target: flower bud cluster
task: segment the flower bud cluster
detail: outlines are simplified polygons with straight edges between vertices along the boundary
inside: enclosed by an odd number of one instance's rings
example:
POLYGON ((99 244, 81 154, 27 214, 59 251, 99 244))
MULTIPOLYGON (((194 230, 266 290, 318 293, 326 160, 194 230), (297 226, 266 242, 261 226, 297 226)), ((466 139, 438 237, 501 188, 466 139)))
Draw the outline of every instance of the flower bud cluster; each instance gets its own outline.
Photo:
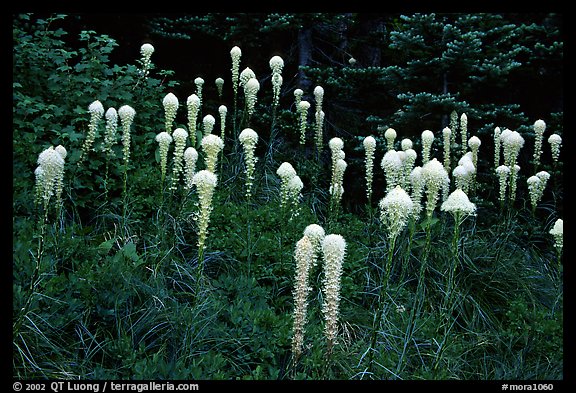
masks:
POLYGON ((246 127, 239 135, 239 140, 243 147, 244 151, 245 166, 246 180, 246 198, 250 201, 254 177, 255 164, 257 160, 254 154, 255 149, 258 141, 258 134, 252 129, 246 127))

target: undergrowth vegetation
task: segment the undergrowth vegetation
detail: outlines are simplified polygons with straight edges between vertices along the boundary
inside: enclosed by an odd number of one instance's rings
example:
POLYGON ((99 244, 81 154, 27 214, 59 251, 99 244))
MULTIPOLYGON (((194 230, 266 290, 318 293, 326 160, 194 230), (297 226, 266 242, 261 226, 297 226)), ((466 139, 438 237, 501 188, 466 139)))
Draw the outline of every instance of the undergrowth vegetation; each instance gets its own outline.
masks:
POLYGON ((337 134, 324 119, 322 103, 330 100, 321 88, 306 92, 282 84, 282 59, 276 56, 267 75, 255 75, 238 46, 231 49, 230 74, 220 76, 224 83, 198 79, 187 97, 177 95, 178 75, 154 67, 154 47, 144 46, 131 65, 110 64, 109 55, 118 46, 113 38, 85 30, 78 36, 76 50, 70 47, 61 28, 52 28, 64 15, 41 19, 21 14, 14 19, 13 108, 13 374, 15 378, 110 379, 548 379, 563 379, 562 154, 553 142, 563 134, 561 129, 546 130, 546 113, 521 134, 500 124, 495 138, 483 136, 477 145, 472 120, 456 112, 447 133, 440 127, 410 141, 400 129, 373 129, 370 142, 352 133, 337 134), (373 148, 371 161, 364 154, 373 148))

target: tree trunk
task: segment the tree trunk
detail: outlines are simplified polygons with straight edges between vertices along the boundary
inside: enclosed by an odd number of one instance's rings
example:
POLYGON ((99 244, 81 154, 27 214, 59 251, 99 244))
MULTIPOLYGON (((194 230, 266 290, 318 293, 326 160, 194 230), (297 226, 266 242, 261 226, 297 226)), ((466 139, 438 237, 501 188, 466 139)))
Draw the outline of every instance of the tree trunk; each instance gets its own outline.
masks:
POLYGON ((297 87, 301 89, 305 92, 308 92, 312 84, 302 67, 309 66, 312 58, 312 51, 313 47, 312 40, 312 27, 304 26, 298 32, 298 49, 299 59, 298 80, 297 87))

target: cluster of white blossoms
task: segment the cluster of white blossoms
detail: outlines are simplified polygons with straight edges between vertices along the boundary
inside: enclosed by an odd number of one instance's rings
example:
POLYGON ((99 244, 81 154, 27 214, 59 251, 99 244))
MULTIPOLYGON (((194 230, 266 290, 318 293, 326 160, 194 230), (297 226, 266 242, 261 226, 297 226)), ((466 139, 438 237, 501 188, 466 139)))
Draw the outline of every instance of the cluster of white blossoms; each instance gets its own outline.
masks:
POLYGON ((468 138, 467 135, 468 123, 467 114, 463 113, 460 118, 461 143, 461 155, 465 155, 467 148, 467 142, 468 138))
POLYGON ((186 142, 188 137, 188 132, 182 128, 178 128, 174 130, 172 135, 175 145, 173 156, 173 170, 171 190, 176 190, 180 178, 180 174, 183 168, 184 152, 186 146, 186 142))
POLYGON ((141 56, 141 60, 142 68, 141 73, 145 78, 148 74, 151 66, 151 57, 154 52, 155 48, 150 44, 146 43, 141 46, 140 51, 142 58, 141 56))
POLYGON ((198 225, 198 249, 203 250, 208 233, 208 229, 212 208, 212 201, 214 190, 217 184, 217 176, 212 172, 208 170, 202 170, 193 175, 192 184, 196 186, 198 197, 199 211, 195 218, 198 225))
POLYGON ((322 150, 323 138, 323 129, 325 114, 322 108, 324 97, 324 88, 321 86, 316 86, 313 91, 315 99, 316 104, 315 111, 315 139, 317 150, 320 151, 322 150))
POLYGON ((158 142, 159 146, 160 159, 161 169, 161 175, 162 183, 164 182, 166 173, 167 163, 167 158, 170 144, 173 140, 172 136, 167 132, 162 130, 155 138, 156 142, 158 142))
POLYGON ((196 146, 196 129, 197 119, 200 108, 200 100, 196 94, 191 94, 187 99, 187 110, 188 128, 189 134, 191 141, 192 146, 196 146))
POLYGON ((314 248, 312 242, 307 236, 303 236, 296 244, 294 255, 296 265, 295 282, 293 292, 294 301, 293 324, 292 351, 295 363, 301 354, 304 341, 305 326, 307 319, 308 297, 311 288, 308 283, 309 272, 314 254, 314 248))
POLYGON ((413 148, 413 142, 408 138, 403 138, 401 142, 401 149, 404 151, 408 150, 413 148))
POLYGON ((553 161, 556 162, 554 163, 558 162, 560 151, 561 146, 562 142, 562 138, 557 134, 552 134, 548 139, 548 141, 551 147, 553 161))
POLYGON ((428 218, 432 217, 433 212, 438 202, 440 191, 449 187, 450 179, 442 164, 435 158, 423 165, 422 170, 422 175, 424 179, 426 191, 426 213, 428 218))
POLYGON ((401 154, 395 150, 391 149, 386 152, 383 157, 381 161, 381 166, 384 171, 385 176, 386 180, 386 192, 390 192, 394 187, 399 184, 400 180, 403 175, 403 161, 401 158, 401 154))
POLYGON ((476 136, 472 136, 468 141, 468 146, 469 146, 471 150, 472 160, 474 167, 477 167, 478 160, 478 156, 479 148, 481 144, 481 140, 476 136))
POLYGON ((476 205, 470 201, 466 193, 462 189, 456 188, 441 205, 441 210, 451 213, 455 218, 458 222, 459 218, 471 215, 475 215, 476 209, 476 205))
POLYGON ((412 169, 410 174, 409 179, 411 187, 411 193, 410 195, 413 202, 413 216, 416 220, 418 218, 422 209, 421 199, 425 188, 425 181, 424 177, 422 173, 422 167, 417 166, 412 169))
POLYGON ((536 169, 540 165, 540 161, 542 150, 543 137, 546 127, 546 123, 540 119, 535 121, 533 127, 535 135, 534 152, 533 154, 534 166, 536 169))
POLYGON ((499 199, 502 204, 505 201, 506 197, 506 193, 508 181, 509 176, 511 171, 509 167, 505 165, 501 165, 496 168, 496 173, 499 179, 499 199))
POLYGON ((402 169, 403 167, 402 173, 400 177, 399 185, 403 188, 408 191, 410 188, 410 175, 414 167, 417 157, 417 153, 414 149, 410 148, 399 152, 402 162, 402 169))
POLYGON ((252 76, 244 85, 244 91, 246 103, 246 110, 249 119, 253 114, 255 109, 255 105, 257 100, 257 94, 260 88, 260 84, 256 78, 252 76))
POLYGON ((366 136, 363 141, 363 145, 365 152, 366 191, 367 199, 369 204, 370 204, 372 193, 373 171, 373 163, 375 154, 376 146, 376 142, 375 138, 371 136, 366 136))
POLYGON ((401 232, 407 224, 413 213, 413 201, 406 191, 401 186, 397 186, 388 192, 384 198, 383 197, 379 203, 380 211, 380 219, 387 229, 389 239, 395 239, 401 232))
POLYGON ((309 102, 305 100, 301 100, 298 105, 297 110, 299 117, 299 121, 300 139, 299 141, 301 145, 305 144, 306 133, 307 119, 308 111, 311 106, 309 102))
POLYGON ((331 183, 329 190, 330 195, 337 201, 339 202, 344 192, 343 183, 343 178, 344 172, 347 166, 344 160, 345 156, 345 152, 343 151, 344 143, 339 137, 333 137, 329 142, 329 147, 331 151, 331 156, 332 164, 331 168, 332 172, 331 183), (339 160, 343 161, 338 164, 339 160))
POLYGON ((296 263, 296 270, 294 287, 293 291, 294 301, 292 351, 294 357, 292 361, 296 362, 301 354, 303 345, 305 326, 307 320, 308 296, 311 289, 309 285, 309 275, 312 268, 316 266, 318 260, 322 252, 322 245, 325 235, 324 229, 319 224, 310 224, 305 228, 303 237, 297 242, 294 255, 296 263))
POLYGON ((316 266, 317 260, 321 256, 322 250, 322 242, 325 236, 325 231, 323 227, 317 224, 309 224, 304 230, 303 234, 309 238, 314 248, 315 253, 314 258, 312 263, 312 267, 316 266))
POLYGON ((452 132, 450 128, 449 127, 445 127, 442 132, 443 136, 443 148, 444 146, 443 155, 444 160, 443 163, 445 168, 447 172, 449 172, 451 168, 451 136, 452 132))
POLYGON ((177 114, 177 111, 179 107, 179 101, 177 97, 172 93, 168 93, 163 100, 163 105, 165 113, 165 131, 171 134, 172 132, 172 126, 177 114))
POLYGON ((224 79, 220 77, 217 77, 215 80, 215 86, 216 86, 219 99, 222 99, 223 93, 224 79))
POLYGON ((123 132, 122 134, 123 152, 123 158, 125 166, 127 166, 129 161, 130 156, 130 152, 131 134, 130 135, 131 126, 134 120, 136 112, 131 106, 127 105, 122 105, 118 110, 118 114, 123 132))
POLYGON ((269 65, 272 71, 272 78, 271 76, 273 91, 273 107, 275 108, 279 104, 279 100, 283 79, 281 74, 284 66, 284 60, 279 56, 277 55, 272 57, 269 61, 269 65))
POLYGON ((476 167, 473 161, 473 156, 472 152, 468 152, 462 156, 458 162, 458 165, 454 169, 452 173, 455 180, 455 188, 461 188, 466 194, 473 182, 476 171, 476 167))
POLYGON ((112 148, 116 140, 116 136, 118 121, 118 114, 115 108, 111 107, 105 112, 106 124, 106 132, 104 138, 104 151, 110 156, 114 155, 112 148))
POLYGON ((240 63, 242 52, 238 46, 234 46, 230 51, 232 66, 231 65, 232 83, 235 98, 237 96, 239 77, 239 73, 240 63))
POLYGON ((222 139, 218 136, 214 134, 208 134, 202 138, 201 142, 201 146, 203 151, 206 155, 205 160, 207 170, 213 173, 215 173, 218 155, 224 146, 222 139))
POLYGON ((293 93, 295 101, 295 107, 298 111, 299 104, 302 99, 303 95, 303 90, 298 88, 296 89, 295 89, 293 93))
POLYGON ((62 202, 61 196, 63 189, 63 184, 65 159, 67 152, 63 146, 60 145, 55 148, 51 146, 40 153, 37 162, 38 166, 35 170, 35 200, 36 204, 43 203, 44 210, 47 212, 51 197, 54 196, 56 200, 55 206, 59 207, 62 202))
POLYGON ((553 227, 549 232, 554 237, 555 241, 555 248, 557 249, 558 253, 562 253, 563 243, 563 220, 558 218, 553 227))
POLYGON ((215 126, 216 120, 211 114, 207 114, 209 115, 204 116, 202 123, 203 123, 203 136, 207 136, 207 135, 211 134, 215 126))
POLYGON ((256 75, 252 69, 248 67, 247 67, 240 73, 239 78, 238 85, 244 88, 246 84, 250 79, 255 78, 256 78, 256 75))
POLYGON ((494 144, 494 167, 495 169, 499 167, 500 165, 501 145, 502 145, 501 140, 501 130, 499 127, 495 127, 493 136, 494 144))
POLYGON ((290 205, 295 206, 299 201, 294 201, 291 196, 294 196, 294 191, 299 185, 298 179, 293 182, 292 181, 293 178, 297 177, 297 173, 291 164, 287 162, 283 162, 279 167, 276 172, 281 179, 280 198, 281 200, 280 205, 282 210, 290 205))
POLYGON ((250 201, 254 177, 255 164, 257 160, 254 154, 255 149, 258 141, 258 134, 252 129, 246 127, 239 135, 239 140, 243 147, 244 152, 246 180, 246 198, 250 201))
POLYGON ((394 143, 397 136, 396 132, 393 128, 389 128, 385 130, 384 136, 387 142, 386 149, 389 150, 394 150, 394 143))
POLYGON ((500 134, 500 138, 503 148, 504 160, 504 164, 510 168, 510 178, 509 182, 510 186, 509 193, 510 200, 515 200, 517 177, 520 167, 516 164, 519 153, 525 142, 524 138, 516 131, 512 131, 508 129, 504 129, 500 134))
POLYGON ((93 145, 96 138, 97 131, 99 123, 102 118, 104 114, 104 108, 102 104, 99 100, 96 100, 89 105, 88 110, 90 114, 90 119, 87 136, 83 143, 81 156, 78 162, 80 165, 80 163, 84 157, 89 151, 93 151, 93 145))
POLYGON ((196 87, 196 94, 198 97, 200 101, 201 104, 202 102, 202 94, 204 82, 204 79, 200 77, 196 77, 198 78, 195 78, 194 83, 196 87))
POLYGON ((527 183, 532 207, 534 210, 540 201, 543 195, 545 188, 550 177, 549 173, 545 171, 539 171, 536 175, 532 176, 527 179, 527 183))
POLYGON ((185 187, 186 190, 190 190, 193 185, 193 177, 195 173, 197 160, 198 160, 198 154, 197 150, 193 147, 188 147, 184 152, 184 165, 185 187))
POLYGON ((342 267, 345 256, 346 248, 346 243, 343 237, 337 234, 330 234, 324 237, 322 244, 322 248, 325 265, 324 269, 323 286, 324 300, 322 310, 325 322, 324 330, 327 341, 327 352, 330 353, 336 341, 338 330, 338 323, 342 267))
POLYGON ((288 182, 287 187, 288 199, 291 204, 291 210, 290 208, 291 214, 290 219, 299 215, 299 204, 302 188, 303 190, 304 185, 300 177, 297 175, 291 178, 288 182))
POLYGON ((427 163, 430 159, 431 149, 433 142, 435 138, 433 132, 429 130, 424 130, 421 135, 422 147, 422 161, 423 165, 427 163))
POLYGON ((221 134, 220 136, 223 141, 225 140, 226 117, 227 115, 227 107, 224 105, 220 105, 218 109, 218 110, 220 117, 221 134))

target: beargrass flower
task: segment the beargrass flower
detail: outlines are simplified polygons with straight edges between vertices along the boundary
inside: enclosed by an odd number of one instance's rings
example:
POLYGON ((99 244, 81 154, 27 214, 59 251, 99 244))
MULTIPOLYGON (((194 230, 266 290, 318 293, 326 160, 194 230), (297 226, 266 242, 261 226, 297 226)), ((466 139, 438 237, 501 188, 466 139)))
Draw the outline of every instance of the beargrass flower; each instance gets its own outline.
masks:
POLYGON ((472 162, 475 168, 477 167, 478 159, 478 154, 479 148, 481 144, 481 140, 476 136, 472 136, 468 141, 468 146, 469 146, 471 150, 472 162))
POLYGON ((494 139, 494 168, 498 168, 500 166, 500 162, 501 146, 502 145, 501 140, 501 129, 497 126, 494 130, 493 141, 494 139))
POLYGON ((534 167, 537 169, 540 163, 540 159, 542 152, 542 147, 543 137, 546 127, 546 123, 540 119, 535 121, 533 127, 535 135, 535 140, 533 157, 534 161, 534 167))
POLYGON ((424 178, 427 199, 426 204, 426 213, 428 218, 432 217, 433 212, 439 199, 439 192, 447 187, 445 186, 449 184, 450 180, 448 175, 442 164, 435 158, 426 163, 422 168, 422 174, 424 178))
POLYGON ((413 149, 410 148, 401 152, 404 153, 404 157, 402 161, 403 172, 400 179, 399 185, 406 190, 409 190, 410 186, 410 175, 414 167, 417 157, 417 152, 413 149))
POLYGON ((141 61, 142 67, 141 74, 145 77, 148 75, 151 64, 151 57, 154 52, 155 48, 150 44, 146 43, 141 46, 140 51, 142 58, 141 56, 141 61))
POLYGON ((281 179, 281 188, 280 192, 281 200, 281 208, 284 209, 289 201, 289 191, 288 186, 290 179, 296 176, 296 172, 292 165, 287 162, 283 162, 279 167, 276 172, 281 179))
POLYGON ((444 166, 447 172, 449 172, 451 168, 451 160, 450 156, 451 150, 451 141, 450 143, 452 133, 450 129, 451 128, 445 127, 442 132, 443 134, 444 157, 444 166))
POLYGON ((368 203, 370 203, 372 194, 373 168, 373 164, 376 147, 376 142, 375 138, 371 136, 366 136, 363 141, 363 144, 365 152, 366 184, 366 192, 368 203))
POLYGON ((101 119, 104 114, 104 107, 100 101, 96 100, 89 105, 88 110, 90 114, 90 123, 89 123, 87 136, 84 142, 82 147, 82 151, 79 162, 80 163, 82 159, 89 151, 93 150, 93 144, 96 138, 97 134, 97 130, 99 123, 101 119))
POLYGON ((203 117, 203 136, 206 136, 212 133, 213 130, 216 122, 215 117, 210 114, 207 115, 203 117))
POLYGON ((252 129, 246 127, 239 135, 239 140, 243 146, 244 152, 246 180, 246 198, 250 201, 252 188, 254 177, 255 164, 257 159, 254 155, 255 148, 258 141, 258 134, 252 129))
POLYGON ((292 346, 293 362, 295 363, 301 354, 304 341, 305 326, 307 319, 308 295, 310 291, 309 280, 309 273, 314 257, 314 248, 312 242, 307 236, 303 236, 296 244, 294 255, 296 266, 295 280, 293 292, 294 304, 292 346))
POLYGON ((548 139, 548 141, 551 147, 552 155, 552 156, 554 163, 557 163, 559 158, 561 143, 562 145, 562 139, 560 135, 556 134, 552 134, 548 139))
POLYGON ((333 172, 333 178, 334 180, 329 189, 329 192, 332 197, 332 201, 335 205, 339 204, 344 192, 343 181, 344 173, 347 167, 347 163, 342 159, 337 159, 334 165, 333 172))
POLYGON ((105 112, 106 124, 106 132, 104 138, 104 151, 110 156, 114 155, 112 148, 116 140, 116 136, 118 119, 118 114, 115 108, 111 107, 105 112))
POLYGON ((456 217, 464 217, 470 215, 474 215, 476 211, 476 205, 470 201, 468 197, 464 191, 458 188, 456 188, 441 205, 441 210, 445 211, 450 213, 456 217))
POLYGON ((505 201, 508 178, 511 172, 509 167, 505 165, 501 165, 496 168, 496 174, 498 175, 499 181, 499 199, 502 204, 505 201))
POLYGON ((322 150, 323 140, 323 129, 325 114, 323 110, 320 110, 315 112, 315 139, 317 150, 320 151, 322 150))
POLYGON ((188 137, 188 132, 182 128, 178 128, 174 130, 172 135, 175 145, 173 157, 173 170, 172 183, 171 190, 176 190, 180 178, 180 174, 183 169, 184 151, 186 146, 186 142, 188 137))
POLYGON ((316 266, 317 258, 321 256, 322 250, 322 242, 325 236, 325 231, 323 227, 317 224, 310 224, 305 228, 303 232, 304 236, 309 238, 314 248, 315 256, 313 260, 312 267, 316 266))
POLYGON ((296 175, 291 178, 290 179, 287 184, 287 188, 288 200, 291 205, 291 218, 299 215, 299 202, 302 190, 304 185, 300 177, 296 175))
POLYGON ((410 195, 413 202, 413 218, 417 219, 422 209, 421 201, 425 186, 425 181, 424 177, 422 173, 422 167, 418 166, 413 168, 410 174, 409 178, 412 191, 410 195))
POLYGON ((231 70, 232 76, 232 84, 235 98, 237 95, 239 79, 239 71, 240 63, 242 52, 238 46, 234 46, 230 52, 232 64, 231 70))
POLYGON ((550 177, 549 173, 545 171, 540 171, 535 175, 528 178, 527 182, 530 198, 533 211, 542 198, 545 188, 550 177))
POLYGON ((561 219, 557 219, 553 227, 549 232, 554 237, 555 243, 554 245, 557 250, 559 255, 561 254, 563 246, 563 220, 561 219))
POLYGON ((170 135, 172 132, 172 125, 176 117, 177 111, 179 104, 178 98, 172 93, 168 93, 163 99, 163 103, 165 114, 165 126, 166 130, 170 135))
POLYGON ((173 139, 171 135, 168 132, 164 131, 158 134, 155 138, 156 142, 158 142, 159 146, 160 159, 161 169, 161 177, 163 183, 164 181, 166 172, 167 164, 167 158, 169 146, 173 139))
POLYGON ((198 195, 198 200, 199 210, 195 218, 198 225, 198 239, 199 261, 199 269, 203 262, 202 257, 206 239, 208 234, 208 229, 212 208, 212 201, 214 190, 217 184, 217 176, 212 172, 208 170, 201 170, 193 176, 192 182, 196 187, 198 195))
POLYGON ((188 147, 184 152, 184 165, 185 187, 186 190, 190 190, 193 185, 193 176, 195 175, 196 165, 198 158, 198 153, 196 149, 192 147, 188 147))
POLYGON ((135 117, 136 112, 130 105, 124 105, 118 109, 118 116, 120 117, 120 121, 123 132, 122 136, 123 150, 123 157, 125 166, 127 166, 129 161, 130 155, 130 147, 131 137, 130 132, 131 126, 135 117))
POLYGON ((64 167, 65 161, 64 162, 65 154, 63 157, 62 150, 59 153, 52 145, 39 154, 37 162, 39 166, 35 171, 36 181, 36 192, 38 200, 42 200, 45 213, 47 212, 50 201, 53 195, 56 201, 55 204, 58 208, 61 204, 61 195, 63 188, 64 167))
POLYGON ((421 135, 422 147, 422 163, 425 164, 430 160, 431 147, 435 138, 433 132, 429 130, 424 130, 421 135))
POLYGON ((188 127, 189 135, 191 140, 191 144, 194 148, 196 145, 196 135, 197 119, 200 108, 200 98, 195 94, 191 94, 187 99, 187 105, 188 127))
POLYGON ((256 78, 250 78, 244 86, 244 90, 246 103, 246 109, 248 117, 250 118, 254 112, 255 105, 257 100, 257 94, 260 88, 260 84, 256 78))
POLYGON ((247 67, 240 73, 239 80, 239 86, 241 86, 244 88, 246 84, 250 79, 255 78, 256 78, 256 75, 252 69, 248 67, 247 67))
POLYGON ((412 141, 408 138, 403 138, 401 142, 401 147, 403 151, 405 151, 409 149, 412 149, 413 145, 412 141))
POLYGON ((517 182, 518 174, 520 170, 521 169, 519 165, 515 164, 511 169, 510 182, 510 196, 511 200, 515 199, 516 190, 517 186, 517 182))
POLYGON ((283 79, 281 75, 284 66, 284 62, 281 57, 276 55, 271 58, 269 62, 269 65, 272 71, 272 77, 271 77, 273 89, 273 106, 274 108, 278 105, 282 83, 283 83, 283 79))
POLYGON ((204 79, 200 77, 196 77, 198 78, 195 78, 194 83, 196 87, 196 94, 198 97, 201 105, 202 101, 202 94, 204 82, 204 79))
POLYGON ((518 132, 505 129, 501 134, 500 139, 501 139, 504 151, 504 164, 510 168, 511 168, 510 181, 510 196, 511 200, 515 200, 515 192, 516 188, 517 174, 520 169, 521 168, 515 164, 520 151, 524 144, 525 140, 518 132))
POLYGON ((223 93, 223 88, 224 82, 225 82, 223 78, 219 77, 215 79, 215 84, 216 86, 219 99, 222 99, 223 93))
POLYGON ((386 179, 386 192, 388 192, 398 185, 401 177, 403 176, 403 163, 398 152, 392 149, 387 151, 384 155, 381 162, 381 166, 384 171, 386 179))
POLYGON ((379 203, 380 211, 380 219, 387 229, 389 239, 391 240, 396 238, 406 226, 413 213, 414 206, 412 200, 406 191, 401 186, 397 186, 388 192, 384 198, 383 197, 379 203))
POLYGON ((336 339, 338 331, 339 303, 340 301, 340 290, 342 267, 345 256, 346 248, 346 243, 343 237, 337 234, 328 234, 324 239, 322 243, 322 247, 324 259, 324 271, 323 284, 324 300, 322 310, 325 322, 324 332, 327 339, 327 352, 331 354, 333 346, 336 344, 336 339))
POLYGON ((394 150, 394 143, 397 136, 396 132, 393 128, 389 128, 385 130, 384 136, 387 142, 386 149, 389 150, 394 150))
POLYGON ((300 101, 302 100, 303 94, 303 90, 298 88, 294 90, 293 95, 294 93, 295 102, 295 106, 298 111, 300 101))
POLYGON ((300 144, 303 145, 305 144, 306 133, 307 117, 308 111, 310 107, 310 103, 309 102, 305 100, 301 100, 298 106, 299 121, 300 137, 300 144))
POLYGON ((313 91, 314 97, 315 97, 316 107, 316 112, 322 110, 322 106, 324 97, 324 88, 321 86, 316 86, 313 91))
POLYGON ((468 138, 467 135, 468 121, 467 116, 464 112, 461 116, 460 120, 461 140, 461 155, 465 155, 467 148, 467 142, 468 138))
POLYGON ((224 145, 222 139, 218 136, 214 134, 210 134, 203 137, 201 144, 203 151, 206 155, 205 161, 206 163, 206 169, 215 174, 216 165, 219 152, 223 149, 224 145))
POLYGON ((227 107, 224 105, 220 105, 218 109, 218 110, 220 117, 221 134, 220 136, 223 141, 225 140, 225 129, 226 123, 227 107))

